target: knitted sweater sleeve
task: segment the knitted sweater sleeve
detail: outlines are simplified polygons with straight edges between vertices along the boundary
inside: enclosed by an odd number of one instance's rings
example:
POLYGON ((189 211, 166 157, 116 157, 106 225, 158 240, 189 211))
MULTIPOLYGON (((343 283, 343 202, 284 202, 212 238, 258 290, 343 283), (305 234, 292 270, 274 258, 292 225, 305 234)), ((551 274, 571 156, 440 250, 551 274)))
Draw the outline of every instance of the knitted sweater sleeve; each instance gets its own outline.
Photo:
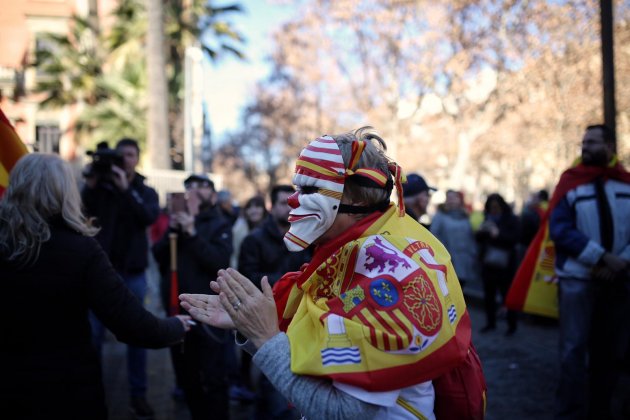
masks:
POLYGON ((258 349, 253 358, 254 362, 279 392, 293 404, 302 414, 306 419, 316 419, 320 418, 333 419, 365 419, 374 418, 379 410, 379 406, 361 401, 334 387, 331 381, 326 379, 294 374, 290 368, 290 350, 288 337, 283 333, 279 333, 258 349))

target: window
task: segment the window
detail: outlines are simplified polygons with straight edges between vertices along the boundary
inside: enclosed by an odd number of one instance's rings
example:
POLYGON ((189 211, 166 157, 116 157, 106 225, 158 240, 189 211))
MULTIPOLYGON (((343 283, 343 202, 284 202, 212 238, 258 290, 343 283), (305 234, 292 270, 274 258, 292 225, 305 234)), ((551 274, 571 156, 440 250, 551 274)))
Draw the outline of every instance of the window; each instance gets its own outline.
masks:
POLYGON ((35 147, 38 152, 47 153, 59 153, 59 144, 61 133, 59 126, 50 124, 52 125, 36 125, 36 143, 35 147))

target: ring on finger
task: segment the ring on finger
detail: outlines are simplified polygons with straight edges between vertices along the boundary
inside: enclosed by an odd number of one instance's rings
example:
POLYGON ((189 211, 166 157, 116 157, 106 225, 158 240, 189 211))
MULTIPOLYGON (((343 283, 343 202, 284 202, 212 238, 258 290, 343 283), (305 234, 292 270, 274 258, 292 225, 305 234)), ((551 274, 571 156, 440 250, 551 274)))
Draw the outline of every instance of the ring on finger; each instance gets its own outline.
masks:
POLYGON ((232 305, 234 310, 237 311, 238 311, 238 310, 242 303, 241 301, 237 299, 236 303, 235 303, 232 305))

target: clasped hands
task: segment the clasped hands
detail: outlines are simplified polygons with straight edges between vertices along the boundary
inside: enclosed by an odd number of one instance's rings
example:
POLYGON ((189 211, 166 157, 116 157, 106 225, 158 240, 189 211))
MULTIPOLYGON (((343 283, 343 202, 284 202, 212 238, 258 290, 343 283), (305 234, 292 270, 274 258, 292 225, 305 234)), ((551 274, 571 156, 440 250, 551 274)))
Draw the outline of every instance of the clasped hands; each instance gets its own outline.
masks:
POLYGON ((219 270, 217 280, 211 282, 209 287, 219 295, 189 294, 183 294, 179 296, 182 307, 196 320, 215 327, 226 329, 236 329, 247 338, 258 348, 279 332, 276 308, 272 290, 266 276, 261 281, 262 292, 247 278, 234 269, 229 268, 225 270, 219 270))
POLYGON ((602 257, 599 264, 594 267, 593 272, 594 278, 601 281, 606 281, 610 282, 620 278, 623 278, 628 275, 629 262, 614 254, 607 252, 602 257))

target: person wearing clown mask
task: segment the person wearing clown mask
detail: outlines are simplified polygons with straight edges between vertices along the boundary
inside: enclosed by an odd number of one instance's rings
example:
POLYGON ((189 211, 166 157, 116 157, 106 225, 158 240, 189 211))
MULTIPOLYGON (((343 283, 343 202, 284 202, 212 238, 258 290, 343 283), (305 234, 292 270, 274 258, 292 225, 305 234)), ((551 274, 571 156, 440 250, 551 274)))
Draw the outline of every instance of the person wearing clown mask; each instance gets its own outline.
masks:
POLYGON ((401 168, 385 156, 385 141, 369 126, 351 133, 316 138, 303 149, 297 161, 293 181, 298 191, 287 200, 292 208, 289 218, 291 226, 284 239, 289 250, 298 251, 314 245, 313 259, 299 271, 286 274, 271 288, 267 279, 262 279, 262 292, 235 269, 220 270, 217 280, 210 285, 218 295, 180 295, 182 306, 197 320, 217 327, 237 329, 236 341, 253 354, 253 361, 277 389, 308 419, 390 418, 483 418, 485 389, 480 363, 471 345, 470 321, 459 284, 448 254, 440 242, 405 213, 401 184, 405 181, 401 168), (443 396, 441 379, 463 365, 470 366, 480 380, 477 388, 467 390, 468 400, 461 405, 443 396), (398 205, 389 201, 394 186, 398 205))

